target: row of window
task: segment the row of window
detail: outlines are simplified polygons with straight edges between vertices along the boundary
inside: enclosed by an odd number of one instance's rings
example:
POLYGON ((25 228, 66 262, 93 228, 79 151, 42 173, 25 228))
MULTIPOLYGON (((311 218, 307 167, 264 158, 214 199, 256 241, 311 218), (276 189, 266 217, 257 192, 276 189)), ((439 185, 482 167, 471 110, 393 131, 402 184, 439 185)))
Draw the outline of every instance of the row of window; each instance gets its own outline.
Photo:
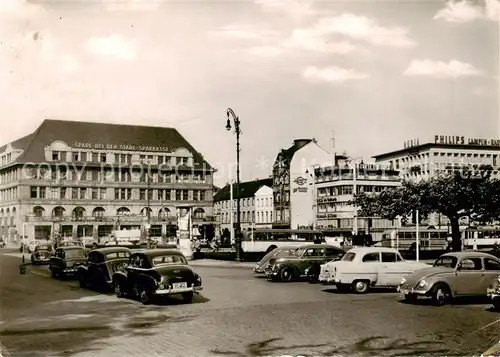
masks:
MULTIPOLYGON (((318 188, 318 198, 321 198, 330 196, 349 195, 353 195, 353 185, 338 185, 340 186, 318 188)), ((379 193, 386 189, 394 188, 394 186, 370 185, 357 185, 357 193, 365 192, 368 193, 379 193)))
POLYGON ((5 154, 1 155, 1 165, 3 166, 8 164, 12 162, 13 160, 13 158, 12 153, 7 153, 9 154, 5 154))
MULTIPOLYGON (((272 223, 272 212, 257 212, 253 211, 251 212, 241 212, 241 222, 248 223, 272 223)), ((231 217, 229 212, 224 212, 217 216, 218 221, 222 223, 230 223, 230 219, 231 217)), ((237 222, 237 212, 233 212, 233 222, 237 222)))
POLYGON ((148 200, 170 201, 168 200, 185 201, 191 200, 198 201, 203 201, 207 198, 205 190, 182 190, 160 189, 142 189, 120 188, 96 188, 74 187, 56 187, 30 186, 30 198, 35 199, 59 199, 104 200, 108 199, 108 190, 114 190, 114 199, 119 200, 130 200, 135 199, 144 200, 148 200))
POLYGON ((184 157, 179 157, 163 155, 142 155, 118 153, 98 152, 76 151, 72 151, 69 153, 65 151, 52 151, 52 161, 63 161, 103 163, 119 163, 130 164, 138 162, 139 163, 157 164, 159 165, 163 164, 173 166, 177 165, 192 166, 192 158, 184 157))
MULTIPOLYGON (((257 199, 256 199, 252 197, 248 198, 244 198, 240 199, 240 202, 241 206, 246 207, 251 207, 255 205, 256 203, 256 207, 262 207, 266 206, 268 207, 272 206, 272 198, 270 197, 257 198, 257 199)), ((215 203, 217 209, 218 208, 229 208, 230 206, 230 202, 231 201, 227 200, 226 201, 222 201, 215 203)), ((238 200, 233 199, 233 208, 236 207, 237 201, 238 200)))
POLYGON ((72 169, 67 170, 63 166, 57 170, 37 169, 32 167, 24 169, 25 178, 43 180, 59 180, 80 181, 78 180, 91 181, 118 182, 140 182, 163 183, 202 183, 206 181, 206 175, 201 173, 189 174, 188 173, 154 172, 149 173, 145 171, 125 169, 113 170, 108 168, 100 169, 85 169, 80 170, 72 169))
POLYGON ((0 190, 0 202, 5 201, 9 201, 16 200, 18 197, 18 190, 17 186, 12 188, 0 190))
POLYGON ((433 155, 434 158, 432 162, 430 162, 429 154, 424 155, 420 157, 418 156, 412 156, 405 158, 397 159, 393 161, 389 161, 389 165, 394 167, 397 171, 401 167, 405 167, 413 164, 420 163, 424 160, 427 165, 434 165, 432 166, 440 165, 446 162, 453 162, 463 164, 489 164, 493 166, 496 166, 498 162, 498 155, 486 154, 458 153, 442 153, 434 152, 433 155), (470 158, 475 158, 474 163, 472 163, 470 158), (456 159, 451 159, 453 157, 456 159))

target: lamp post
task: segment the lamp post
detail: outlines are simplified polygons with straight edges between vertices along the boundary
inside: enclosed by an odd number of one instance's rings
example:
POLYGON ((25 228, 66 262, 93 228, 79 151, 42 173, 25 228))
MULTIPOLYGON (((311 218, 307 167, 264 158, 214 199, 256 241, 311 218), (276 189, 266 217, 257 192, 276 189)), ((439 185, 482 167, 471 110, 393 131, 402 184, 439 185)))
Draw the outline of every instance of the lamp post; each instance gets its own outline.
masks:
POLYGON ((241 237, 240 204, 240 144, 240 136, 241 132, 240 127, 240 119, 234 112, 231 108, 227 108, 227 119, 226 128, 228 132, 232 129, 231 122, 232 117, 234 124, 234 131, 236 135, 236 143, 237 165, 236 191, 237 217, 235 239, 236 257, 236 261, 241 261, 241 237))
MULTIPOLYGON (((353 169, 353 198, 357 193, 357 177, 358 165, 357 160, 362 159, 360 158, 355 158, 349 157, 347 158, 348 162, 352 162, 354 164, 353 169)), ((358 211, 357 207, 354 207, 353 224, 353 235, 357 235, 358 233, 358 215, 357 211, 358 211)))

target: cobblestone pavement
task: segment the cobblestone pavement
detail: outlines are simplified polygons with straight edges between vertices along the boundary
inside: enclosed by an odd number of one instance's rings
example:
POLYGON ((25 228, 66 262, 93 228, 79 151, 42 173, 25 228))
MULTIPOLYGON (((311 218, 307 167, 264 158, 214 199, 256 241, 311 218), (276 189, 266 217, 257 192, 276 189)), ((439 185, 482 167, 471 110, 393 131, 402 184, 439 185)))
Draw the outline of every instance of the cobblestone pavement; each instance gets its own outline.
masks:
POLYGON ((413 305, 400 303, 394 292, 378 292, 365 295, 339 294, 325 286, 302 283, 273 283, 253 277, 249 270, 214 267, 195 267, 203 278, 205 288, 202 295, 195 298, 194 304, 184 304, 173 298, 158 305, 144 306, 137 302, 80 289, 76 282, 52 280, 45 268, 30 268, 28 274, 20 275, 18 270, 19 258, 0 255, 0 289, 1 294, 0 341, 14 356, 39 357, 143 356, 147 357, 208 356, 343 356, 478 355, 500 339, 499 314, 490 310, 488 302, 466 301, 459 304, 436 308, 424 303, 413 305))

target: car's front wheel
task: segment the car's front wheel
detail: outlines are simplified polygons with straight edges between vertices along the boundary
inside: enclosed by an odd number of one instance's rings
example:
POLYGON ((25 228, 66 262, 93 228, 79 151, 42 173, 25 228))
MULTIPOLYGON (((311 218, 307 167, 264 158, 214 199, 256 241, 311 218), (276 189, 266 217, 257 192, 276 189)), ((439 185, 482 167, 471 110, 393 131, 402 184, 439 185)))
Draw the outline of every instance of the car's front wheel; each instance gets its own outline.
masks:
POLYGON ((113 289, 116 297, 119 298, 123 298, 124 296, 124 292, 123 292, 121 284, 117 281, 114 281, 113 284, 113 289))
POLYGON ((138 290, 139 300, 145 305, 146 305, 150 304, 152 299, 152 295, 147 289, 140 287, 138 290))
POLYGON ((355 293, 360 294, 364 294, 368 292, 369 286, 369 282, 367 281, 361 280, 357 280, 352 283, 352 289, 355 293))
POLYGON ((283 281, 288 282, 293 280, 294 276, 294 272, 292 268, 288 267, 283 267, 280 271, 280 279, 283 281))
POLYGON ((450 291, 447 285, 443 284, 436 284, 432 289, 431 293, 431 297, 433 305, 436 306, 442 306, 446 304, 450 297, 450 291))
POLYGON ((79 286, 84 289, 87 288, 86 278, 84 273, 83 272, 79 272, 78 276, 79 282, 79 286))

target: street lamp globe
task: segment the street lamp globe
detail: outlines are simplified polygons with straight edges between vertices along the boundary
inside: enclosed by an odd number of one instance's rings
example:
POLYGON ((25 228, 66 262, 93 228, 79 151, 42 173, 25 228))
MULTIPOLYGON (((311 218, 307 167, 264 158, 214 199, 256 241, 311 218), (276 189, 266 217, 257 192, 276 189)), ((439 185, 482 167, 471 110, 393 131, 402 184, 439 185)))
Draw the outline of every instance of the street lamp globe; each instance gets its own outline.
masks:
POLYGON ((228 117, 226 127, 227 131, 230 131, 231 129, 231 123, 229 118, 228 117))

